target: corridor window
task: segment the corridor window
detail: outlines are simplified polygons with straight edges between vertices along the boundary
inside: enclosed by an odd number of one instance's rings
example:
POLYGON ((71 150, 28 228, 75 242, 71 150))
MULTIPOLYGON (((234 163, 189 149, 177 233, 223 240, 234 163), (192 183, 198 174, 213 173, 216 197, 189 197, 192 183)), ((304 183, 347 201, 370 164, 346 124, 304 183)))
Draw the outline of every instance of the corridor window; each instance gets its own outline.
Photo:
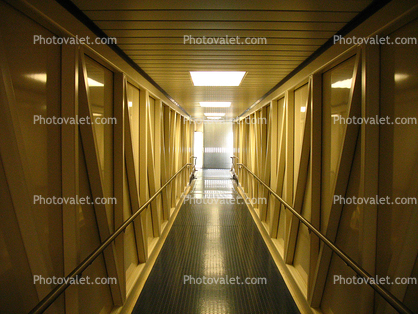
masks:
MULTIPOLYGON (((109 70, 90 58, 86 56, 86 65, 88 80, 88 94, 91 113, 97 146, 103 183, 106 195, 113 196, 113 123, 111 118, 113 117, 113 73, 109 70)), ((113 214, 108 217, 112 220, 113 214)))
POLYGON ((337 121, 342 118, 347 118, 349 107, 349 98, 355 62, 355 57, 352 57, 333 68, 323 74, 323 137, 322 141, 323 145, 322 162, 323 160, 322 175, 323 184, 322 195, 323 209, 321 221, 322 231, 325 231, 328 223, 329 211, 332 199, 331 195, 333 187, 335 183, 338 163, 343 142, 344 132, 346 125, 337 121))
MULTIPOLYGON (((302 147, 306 116, 308 95, 308 84, 305 84, 294 91, 294 155, 294 177, 296 181, 299 171, 299 165, 301 157, 301 151, 302 147)), ((296 189, 296 183, 295 186, 296 189)))
POLYGON ((139 184, 139 108, 140 90, 128 82, 126 88, 128 105, 129 113, 129 121, 131 133, 132 146, 134 159, 136 179, 139 184))
MULTIPOLYGON (((389 124, 380 124, 379 129, 380 142, 379 161, 379 196, 388 197, 395 203, 378 205, 377 246, 376 275, 381 276, 395 277, 401 275, 407 277, 417 277, 418 269, 418 260, 416 252, 416 233, 418 222, 416 199, 418 192, 417 184, 418 168, 418 74, 418 65, 415 61, 418 51, 417 45, 381 45, 380 77, 381 89, 380 117, 389 117, 389 124)), ((404 285, 404 293, 397 289, 398 296, 415 314, 418 309, 417 284, 404 285)), ((392 38, 418 38, 418 19, 388 35, 392 38)), ((379 297, 378 311, 384 311, 384 307, 387 307, 386 302, 379 297)))

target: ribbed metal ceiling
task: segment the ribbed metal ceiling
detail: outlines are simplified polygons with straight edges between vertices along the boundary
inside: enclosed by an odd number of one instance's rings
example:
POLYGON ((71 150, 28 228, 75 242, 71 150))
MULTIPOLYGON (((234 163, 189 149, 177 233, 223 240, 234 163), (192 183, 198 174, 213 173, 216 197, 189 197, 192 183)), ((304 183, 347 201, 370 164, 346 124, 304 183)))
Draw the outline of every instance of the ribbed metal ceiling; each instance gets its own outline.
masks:
POLYGON ((366 7, 371 0, 345 1, 326 0, 272 1, 189 1, 143 1, 123 0, 119 1, 73 0, 75 4, 109 36, 116 37, 118 46, 148 74, 193 117, 202 118, 204 112, 225 112, 227 117, 236 117, 268 91, 366 7), (247 75, 239 87, 194 87, 188 71, 247 71, 247 75), (247 37, 266 38, 268 44, 244 45, 222 45, 184 44, 184 38, 188 35, 195 38, 210 37, 222 38, 239 36, 242 42, 247 37), (232 108, 200 108, 199 101, 232 101, 232 108))

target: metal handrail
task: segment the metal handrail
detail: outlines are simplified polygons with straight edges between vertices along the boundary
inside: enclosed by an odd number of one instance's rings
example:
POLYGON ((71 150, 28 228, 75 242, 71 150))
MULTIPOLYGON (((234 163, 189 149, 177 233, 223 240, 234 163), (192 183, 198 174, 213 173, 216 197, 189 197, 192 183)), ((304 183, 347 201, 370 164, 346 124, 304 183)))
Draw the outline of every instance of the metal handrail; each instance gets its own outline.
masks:
POLYGON ((234 156, 229 157, 232 159, 232 166, 231 170, 235 170, 233 169, 234 165, 234 159, 237 159, 237 162, 239 162, 239 157, 232 155, 234 156))
POLYGON ((196 156, 190 156, 189 161, 192 159, 193 159, 193 164, 189 164, 192 165, 191 174, 189 179, 190 183, 194 178, 195 180, 195 176, 194 174, 197 170, 196 165, 196 161, 198 157, 196 156))
POLYGON ((238 159, 236 160, 239 161, 239 158, 236 156, 232 156, 230 157, 232 162, 231 170, 232 174, 232 178, 238 182, 238 175, 239 174, 235 173, 234 164, 234 158, 238 159))
POLYGON ((167 187, 170 182, 175 179, 176 176, 188 166, 192 164, 188 163, 183 166, 149 199, 128 219, 112 234, 97 248, 76 267, 69 275, 65 277, 64 283, 56 287, 35 306, 28 314, 34 314, 43 313, 65 290, 71 285, 70 281, 75 278, 83 272, 119 235, 132 223, 134 219, 138 217, 145 208, 161 193, 163 189, 167 187))
POLYGON ((293 208, 276 193, 265 183, 246 166, 241 163, 239 163, 236 165, 241 166, 249 172, 258 181, 274 196, 304 224, 310 230, 314 233, 334 252, 350 267, 359 275, 367 279, 367 283, 378 293, 395 309, 400 313, 409 314, 414 314, 408 307, 397 298, 389 291, 383 287, 376 283, 375 277, 373 277, 364 269, 339 248, 317 229, 307 220, 293 208))
POLYGON ((199 157, 195 156, 190 156, 189 160, 191 160, 193 157, 194 161, 194 166, 196 163, 196 159, 199 157))

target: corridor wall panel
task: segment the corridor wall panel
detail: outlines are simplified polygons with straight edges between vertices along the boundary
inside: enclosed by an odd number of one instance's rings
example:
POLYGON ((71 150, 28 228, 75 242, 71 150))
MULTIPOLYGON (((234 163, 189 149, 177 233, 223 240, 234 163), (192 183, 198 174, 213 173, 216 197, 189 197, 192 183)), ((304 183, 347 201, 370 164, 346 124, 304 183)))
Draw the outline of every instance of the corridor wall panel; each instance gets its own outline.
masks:
MULTIPOLYGON (((362 45, 348 49, 307 76, 301 78, 290 88, 282 89, 275 99, 267 101, 234 121, 234 153, 239 159, 234 164, 234 171, 238 173, 239 185, 250 201, 256 199, 250 206, 271 240, 280 259, 285 263, 290 285, 303 294, 312 309, 327 313, 397 313, 392 307, 368 285, 352 285, 336 282, 335 278, 352 278, 357 274, 349 267, 275 199, 263 197, 263 188, 246 169, 237 164, 242 163, 315 226, 350 257, 374 276, 411 279, 403 284, 385 284, 384 286, 413 311, 417 311, 416 293, 417 243, 418 225, 416 211, 417 188, 414 180, 417 166, 417 77, 418 69, 410 61, 417 53, 416 45, 362 45), (259 135, 263 134, 264 126, 255 119, 263 116, 267 107, 271 114, 267 127, 272 133, 267 144, 270 149, 271 166, 268 174, 260 170, 264 147, 259 135), (389 198, 393 203, 369 203, 377 197, 389 198), (263 216, 261 195, 267 203, 267 215, 263 216), (366 123, 378 117, 387 121, 366 123), (394 203, 399 197, 404 204, 394 203)), ((417 13, 382 31, 380 35, 392 38, 418 38, 417 13)))
MULTIPOLYGON (((2 213, 0 240, 1 287, 0 300, 0 313, 27 313, 57 285, 51 278, 63 278, 91 253, 182 167, 189 162, 192 155, 194 123, 173 108, 174 104, 163 103, 160 95, 152 93, 92 49, 84 45, 35 45, 32 40, 36 34, 47 38, 60 35, 54 27, 50 31, 7 4, 0 2, 0 78, 1 111, 0 116, 0 178, 2 213), (43 277, 48 283, 34 280, 43 277)), ((192 168, 188 165, 172 182, 169 186, 81 275, 94 283, 71 285, 45 313, 110 313, 121 309, 138 290, 139 279, 145 276, 147 263, 169 221, 173 220, 173 212, 178 208, 188 184, 192 168), (95 284, 96 279, 108 279, 104 284, 95 284)))
MULTIPOLYGON (((379 195, 388 195, 393 203, 397 200, 405 202, 405 204, 378 205, 377 230, 377 253, 380 257, 376 262, 376 272, 379 276, 402 277, 410 277, 414 271, 416 275, 418 252, 417 240, 418 226, 417 203, 412 200, 417 197, 418 191, 417 181, 418 161, 418 109, 417 105, 418 99, 418 67, 416 62, 410 62, 418 53, 417 45, 398 45, 392 46, 381 46, 380 73, 381 100, 380 115, 389 118, 390 122, 395 122, 397 118, 401 123, 389 124, 383 124, 379 126, 380 143, 379 158, 379 195)), ((417 297, 412 297, 417 285, 386 285, 390 291, 407 302, 413 310, 418 311, 417 297)), ((409 38, 418 38, 418 21, 416 20, 388 34, 392 37, 409 38)), ((377 297, 379 311, 392 312, 381 298, 377 297)))
MULTIPOLYGON (((61 51, 59 46, 33 46, 33 36, 38 34, 47 37, 53 34, 4 3, 0 3, 2 14, 0 25, 0 66, 1 77, 0 84, 1 106, 0 121, 1 127, 0 142, 1 160, 4 173, 1 185, 6 197, 1 206, 6 215, 2 225, 2 257, 1 268, 6 282, 2 282, 1 287, 0 308, 8 308, 15 313, 26 313, 35 304, 37 299, 46 295, 52 285, 33 283, 33 275, 46 277, 63 275, 63 234, 61 206, 45 202, 49 197, 61 197, 61 150, 60 125, 47 123, 46 119, 60 116, 60 67, 61 51), (23 304, 20 300, 28 298, 28 302, 23 304), (3 208, 9 203, 9 208, 3 208)), ((62 311, 64 304, 62 296, 50 311, 62 311)))

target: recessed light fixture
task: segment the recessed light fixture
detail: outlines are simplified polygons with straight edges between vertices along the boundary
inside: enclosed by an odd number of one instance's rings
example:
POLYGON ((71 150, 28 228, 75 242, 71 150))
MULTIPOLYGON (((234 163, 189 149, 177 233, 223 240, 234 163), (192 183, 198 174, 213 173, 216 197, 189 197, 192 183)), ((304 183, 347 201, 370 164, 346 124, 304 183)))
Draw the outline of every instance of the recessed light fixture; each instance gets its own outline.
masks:
POLYGON ((203 107, 229 107, 231 106, 231 102, 200 102, 200 106, 203 107))
POLYGON ((306 112, 306 107, 304 106, 303 105, 300 109, 300 110, 302 113, 306 112))
POLYGON ((207 117, 207 119, 213 120, 217 120, 222 118, 218 116, 219 117, 207 117))
POLYGON ((190 72, 194 86, 239 86, 242 81, 244 76, 247 73, 244 71, 217 72, 211 71, 207 72, 201 71, 190 71, 190 72))
POLYGON ((350 79, 342 80, 343 81, 338 81, 332 84, 331 87, 334 88, 351 88, 351 84, 352 80, 350 77, 350 79))
POLYGON ((220 117, 225 116, 225 113, 204 113, 205 116, 210 117, 220 117))

